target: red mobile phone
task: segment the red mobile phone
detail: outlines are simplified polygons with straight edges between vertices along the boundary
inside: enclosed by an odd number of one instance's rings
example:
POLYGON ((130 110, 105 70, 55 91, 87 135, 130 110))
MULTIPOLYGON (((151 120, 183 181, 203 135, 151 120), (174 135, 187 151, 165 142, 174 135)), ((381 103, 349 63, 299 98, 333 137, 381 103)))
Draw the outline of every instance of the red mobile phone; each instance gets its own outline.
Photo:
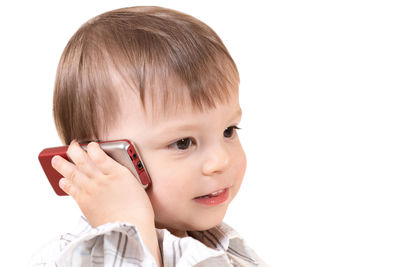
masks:
MULTIPOLYGON (((100 146, 104 151, 104 152, 122 165, 129 169, 142 185, 146 189, 151 183, 151 179, 147 172, 143 162, 137 151, 132 141, 125 139, 120 140, 98 142, 100 146)), ((53 156, 58 155, 68 160, 67 152, 68 146, 62 146, 60 147, 47 148, 41 151, 38 157, 41 165, 50 183, 57 195, 64 196, 62 195, 67 195, 59 186, 59 181, 63 176, 53 168, 51 164, 51 160, 53 156)), ((85 151, 88 144, 81 144, 81 146, 85 151)))

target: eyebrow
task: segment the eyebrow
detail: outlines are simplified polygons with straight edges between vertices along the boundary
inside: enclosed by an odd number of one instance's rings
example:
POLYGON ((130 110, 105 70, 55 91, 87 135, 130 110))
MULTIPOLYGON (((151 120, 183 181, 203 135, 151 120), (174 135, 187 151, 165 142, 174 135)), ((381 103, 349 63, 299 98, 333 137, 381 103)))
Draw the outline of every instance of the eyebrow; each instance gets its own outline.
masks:
MULTIPOLYGON (((180 124, 176 123, 178 124, 167 125, 157 130, 157 135, 164 134, 167 132, 172 131, 187 131, 195 129, 198 127, 198 124, 194 123, 190 123, 180 124)), ((233 116, 228 119, 230 120, 234 120, 234 119, 242 116, 242 110, 240 107, 234 114, 233 116)))

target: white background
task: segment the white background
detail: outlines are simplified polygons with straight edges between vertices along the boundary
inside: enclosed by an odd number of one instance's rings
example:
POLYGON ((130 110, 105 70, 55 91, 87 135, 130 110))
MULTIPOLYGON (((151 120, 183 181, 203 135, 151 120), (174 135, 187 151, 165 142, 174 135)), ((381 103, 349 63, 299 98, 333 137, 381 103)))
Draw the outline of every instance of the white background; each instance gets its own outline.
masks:
POLYGON ((340 266, 400 266, 400 9, 396 1, 341 0, 331 1, 299 1, 291 0, 269 1, 241 1, 26 1, 11 1, 1 4, 0 26, 1 30, 0 55, 1 95, 0 100, 1 136, 1 262, 1 266, 24 266, 33 252, 49 239, 74 227, 80 211, 70 198, 55 196, 41 169, 36 155, 45 147, 60 145, 52 120, 52 92, 56 67, 64 46, 80 25, 93 16, 112 9, 133 5, 159 5, 186 12, 206 22, 220 35, 237 63, 241 74, 241 102, 244 113, 241 136, 248 158, 248 168, 242 190, 228 212, 225 220, 237 229, 265 261, 274 267, 311 266, 319 267, 340 266))

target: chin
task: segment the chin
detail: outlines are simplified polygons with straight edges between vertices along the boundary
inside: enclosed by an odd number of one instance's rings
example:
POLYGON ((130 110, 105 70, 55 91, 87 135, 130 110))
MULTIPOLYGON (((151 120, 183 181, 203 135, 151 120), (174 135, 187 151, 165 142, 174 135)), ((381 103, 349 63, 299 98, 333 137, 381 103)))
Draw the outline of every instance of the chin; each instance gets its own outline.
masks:
POLYGON ((213 214, 201 215, 194 224, 190 226, 187 230, 192 231, 204 231, 212 228, 218 225, 222 222, 224 217, 225 217, 226 209, 222 213, 221 211, 217 214, 213 214))

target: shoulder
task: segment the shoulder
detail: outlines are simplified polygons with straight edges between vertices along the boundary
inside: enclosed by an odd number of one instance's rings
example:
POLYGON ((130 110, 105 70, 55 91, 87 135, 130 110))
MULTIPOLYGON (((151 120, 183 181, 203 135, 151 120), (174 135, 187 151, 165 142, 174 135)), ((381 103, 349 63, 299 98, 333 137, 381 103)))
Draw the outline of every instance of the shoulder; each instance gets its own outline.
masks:
POLYGON ((94 228, 90 225, 84 217, 81 218, 77 226, 73 231, 62 235, 49 242, 36 252, 32 258, 29 266, 90 266, 93 264, 103 264, 108 266, 108 264, 127 264, 136 265, 156 266, 154 259, 151 254, 145 246, 135 226, 120 222, 110 223, 94 228))

